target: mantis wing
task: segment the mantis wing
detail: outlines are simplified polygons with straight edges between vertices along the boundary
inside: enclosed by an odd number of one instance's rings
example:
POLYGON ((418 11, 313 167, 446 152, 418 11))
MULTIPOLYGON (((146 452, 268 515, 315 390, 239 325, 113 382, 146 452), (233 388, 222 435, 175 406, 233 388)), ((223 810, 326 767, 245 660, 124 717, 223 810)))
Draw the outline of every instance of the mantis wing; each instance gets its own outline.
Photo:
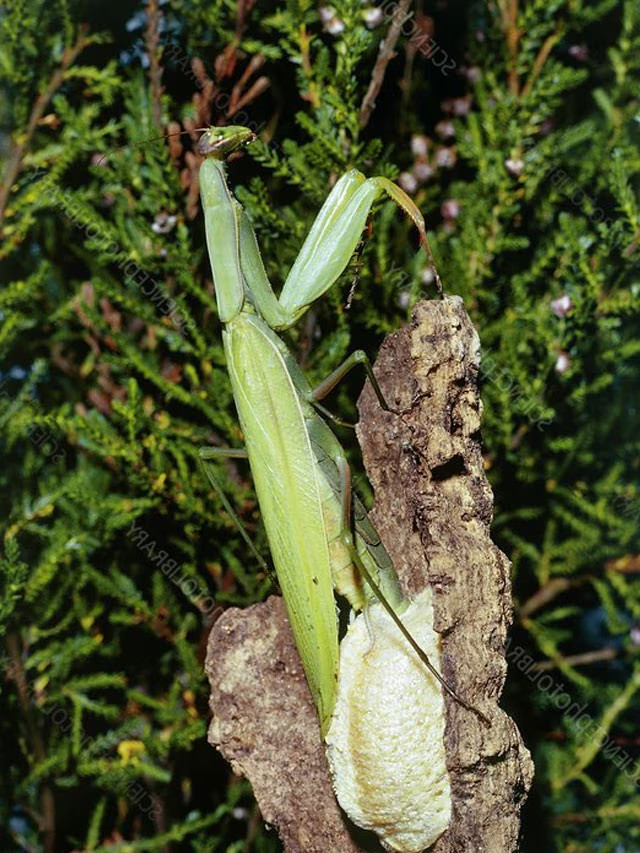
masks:
POLYGON ((338 673, 338 632, 328 540, 314 456, 306 426, 303 409, 304 400, 299 397, 283 356, 284 345, 259 317, 244 311, 225 327, 223 335, 228 366, 240 422, 243 430, 251 468, 274 563, 295 638, 319 715, 324 735, 334 707, 338 673))

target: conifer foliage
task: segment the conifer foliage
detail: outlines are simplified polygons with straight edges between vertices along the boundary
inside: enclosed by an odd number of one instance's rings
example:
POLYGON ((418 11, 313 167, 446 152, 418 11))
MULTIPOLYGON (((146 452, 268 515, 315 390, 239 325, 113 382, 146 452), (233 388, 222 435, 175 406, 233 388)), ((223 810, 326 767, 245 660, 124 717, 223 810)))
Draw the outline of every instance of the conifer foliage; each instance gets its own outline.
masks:
MULTIPOLYGON (((230 163, 230 179, 254 224, 270 279, 280 285, 331 182, 350 166, 398 180, 425 213, 433 253, 446 291, 463 296, 483 345, 484 447, 496 498, 495 536, 514 562, 515 630, 506 654, 512 669, 506 699, 536 760, 537 778, 523 828, 523 851, 631 853, 640 845, 639 749, 640 687, 640 495, 637 382, 640 353, 640 252, 638 87, 640 66, 640 8, 635 0, 549 0, 445 3, 255 0, 88 5, 57 0, 0 3, 1 156, 0 219, 0 429, 3 536, 0 567, 1 751, 0 850, 276 851, 280 842, 264 828, 247 786, 206 743, 208 714, 202 650, 219 609, 256 602, 273 590, 198 467, 198 447, 242 445, 222 350, 197 193, 196 127, 245 123, 260 135, 244 156, 230 163), (183 130, 188 134, 139 144, 143 140, 183 130)), ((383 335, 399 327, 418 298, 436 295, 428 265, 410 228, 390 204, 381 204, 347 274, 288 336, 309 377, 319 380, 356 346, 374 353, 383 335)), ((268 553, 248 470, 240 460, 221 469, 229 496, 260 551, 268 553)), ((335 410, 351 419, 352 405, 347 390, 335 394, 335 410)))

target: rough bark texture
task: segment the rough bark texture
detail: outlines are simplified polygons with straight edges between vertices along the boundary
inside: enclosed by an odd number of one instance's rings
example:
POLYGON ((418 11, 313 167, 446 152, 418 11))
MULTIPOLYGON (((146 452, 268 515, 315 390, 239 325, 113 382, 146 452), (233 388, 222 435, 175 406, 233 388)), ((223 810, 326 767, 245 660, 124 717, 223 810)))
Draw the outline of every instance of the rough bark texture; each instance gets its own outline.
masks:
MULTIPOLYGON (((366 468, 376 494, 376 506, 372 515, 407 591, 414 594, 429 583, 434 589, 435 628, 442 634, 444 676, 459 694, 491 718, 491 728, 446 696, 446 748, 454 802, 452 825, 431 849, 435 853, 516 853, 518 845, 519 815, 534 769, 514 723, 496 706, 507 674, 503 647, 511 616, 510 563, 489 539, 493 497, 484 473, 479 436, 481 407, 476 384, 479 362, 479 341, 459 297, 418 304, 410 325, 384 341, 375 367, 388 401, 403 415, 382 412, 369 388, 361 395, 359 436, 366 468)), ((277 828, 287 853, 339 853, 380 849, 375 842, 349 828, 333 797, 317 720, 281 601, 272 599, 245 611, 229 610, 215 625, 210 636, 207 663, 214 717, 209 737, 236 770, 250 779, 265 820, 277 828)))
POLYGON ((432 848, 435 853, 512 853, 518 849, 519 813, 533 776, 533 765, 514 722, 496 706, 506 678, 504 644, 512 610, 509 560, 490 540, 493 499, 484 471, 479 434, 482 407, 476 387, 481 345, 460 298, 454 297, 417 305, 410 325, 385 340, 376 363, 376 374, 395 408, 411 410, 400 417, 382 412, 369 388, 360 401, 361 424, 358 433, 367 472, 376 494, 376 506, 372 516, 408 592, 415 593, 429 584, 434 588, 434 627, 443 637, 443 676, 460 695, 492 718, 490 729, 445 694, 447 762, 455 807, 450 828, 432 848))

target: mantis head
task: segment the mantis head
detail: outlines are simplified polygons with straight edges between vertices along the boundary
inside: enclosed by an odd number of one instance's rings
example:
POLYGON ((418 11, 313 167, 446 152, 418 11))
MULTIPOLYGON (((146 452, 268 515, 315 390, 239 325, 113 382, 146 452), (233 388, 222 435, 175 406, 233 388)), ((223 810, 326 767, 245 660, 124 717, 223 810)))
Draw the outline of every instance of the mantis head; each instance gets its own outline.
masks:
POLYGON ((225 127, 214 127, 207 129, 198 142, 196 148, 197 152, 204 156, 220 160, 225 159, 234 152, 255 140, 256 136, 254 132, 244 126, 229 126, 225 127))

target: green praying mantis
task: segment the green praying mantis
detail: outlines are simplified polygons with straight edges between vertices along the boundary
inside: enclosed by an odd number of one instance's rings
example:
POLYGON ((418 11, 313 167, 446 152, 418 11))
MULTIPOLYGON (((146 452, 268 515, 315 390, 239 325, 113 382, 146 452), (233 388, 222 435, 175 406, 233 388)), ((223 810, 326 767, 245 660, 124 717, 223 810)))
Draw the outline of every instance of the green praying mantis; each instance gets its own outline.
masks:
MULTIPOLYGON (((199 175, 208 246, 226 358, 235 402, 247 451, 204 448, 200 451, 209 477, 216 485, 212 460, 221 456, 248 456, 271 553, 297 647, 325 737, 329 731, 337 697, 340 664, 338 625, 334 592, 345 597, 354 611, 380 607, 440 687, 466 708, 480 715, 451 689, 403 621, 412 604, 401 588, 390 557, 351 487, 351 474, 343 448, 327 423, 321 400, 354 366, 362 364, 382 407, 389 409, 365 354, 358 350, 315 389, 311 385, 277 332, 293 326, 315 300, 327 291, 345 269, 358 244, 374 201, 384 192, 410 216, 426 242, 424 219, 414 203, 400 188, 384 177, 367 178, 351 169, 337 181, 314 222, 277 298, 267 277, 254 232, 247 215, 227 185, 225 159, 255 139, 251 130, 241 127, 207 129, 197 147, 204 158, 199 175)), ((423 849, 393 846, 388 849, 423 849)))

